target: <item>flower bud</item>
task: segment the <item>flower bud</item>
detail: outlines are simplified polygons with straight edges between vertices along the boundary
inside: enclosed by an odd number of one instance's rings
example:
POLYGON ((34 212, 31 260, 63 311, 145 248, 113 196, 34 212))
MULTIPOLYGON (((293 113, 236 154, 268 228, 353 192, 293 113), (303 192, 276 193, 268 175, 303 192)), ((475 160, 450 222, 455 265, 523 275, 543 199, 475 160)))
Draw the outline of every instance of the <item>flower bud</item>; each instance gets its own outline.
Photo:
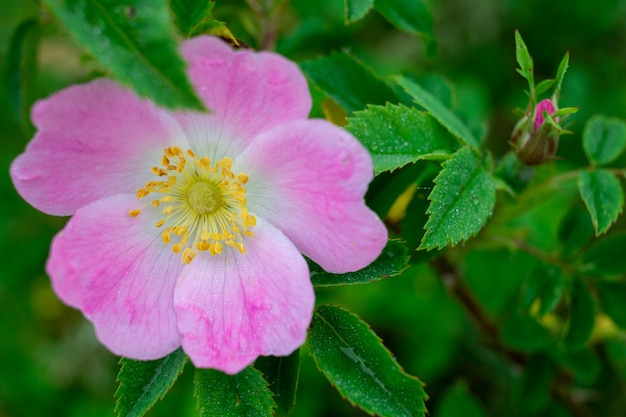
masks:
MULTIPOLYGON (((528 165, 538 165, 552 160, 557 151, 560 132, 560 129, 544 119, 544 111, 549 115, 554 114, 557 110, 555 105, 551 99, 544 99, 536 105, 531 114, 529 111, 520 119, 513 130, 511 138, 511 143, 519 160, 528 165)), ((557 118, 554 122, 558 122, 557 118)))

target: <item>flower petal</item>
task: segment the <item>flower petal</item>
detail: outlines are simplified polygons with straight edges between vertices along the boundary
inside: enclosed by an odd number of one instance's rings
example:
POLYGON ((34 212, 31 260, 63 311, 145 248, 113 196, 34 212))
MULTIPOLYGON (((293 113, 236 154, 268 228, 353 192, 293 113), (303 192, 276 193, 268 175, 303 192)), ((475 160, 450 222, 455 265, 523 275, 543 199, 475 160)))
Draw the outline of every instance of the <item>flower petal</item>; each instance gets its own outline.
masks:
POLYGON ((262 219, 258 218, 253 237, 246 240, 246 255, 234 250, 229 250, 213 258, 205 252, 198 255, 183 271, 179 279, 174 297, 180 332, 183 336, 182 346, 196 367, 218 369, 231 374, 237 373, 251 363, 260 355, 288 355, 304 342, 314 306, 314 295, 306 262, 296 249, 281 232, 262 219))
POLYGON ((148 211, 132 219, 127 212, 137 206, 137 199, 132 195, 119 195, 100 200, 77 210, 64 229, 54 239, 47 267, 55 293, 66 303, 81 310, 93 323, 99 340, 113 352, 119 355, 141 360, 154 359, 164 356, 180 346, 180 341, 173 304, 175 282, 183 266, 180 258, 161 242, 158 230, 154 227, 155 219, 148 211))
POLYGON ((87 84, 70 87, 36 104, 31 115, 38 132, 25 151, 11 165, 11 174, 15 186, 24 199, 43 212, 56 215, 70 215, 78 208, 104 197, 121 193, 132 193, 154 177, 150 170, 152 166, 159 165, 163 149, 176 143, 188 146, 179 125, 165 112, 113 82, 101 79, 87 84))
POLYGON ((213 114, 207 115, 202 113, 180 112, 176 116, 187 134, 194 150, 198 153, 212 157, 235 156, 251 142, 258 133, 289 120, 307 118, 311 107, 311 98, 306 80, 296 65, 279 55, 269 52, 234 51, 222 41, 214 37, 202 36, 187 40, 182 47, 182 52, 188 63, 188 73, 198 93, 213 114))
POLYGON ((372 262, 381 252, 387 240, 386 228, 376 215, 364 204, 364 195, 374 175, 370 156, 360 143, 348 132, 323 120, 291 121, 262 134, 238 159, 234 168, 238 172, 244 171, 248 175, 247 194, 249 211, 256 213, 280 229, 296 246, 301 252, 312 259, 329 272, 340 273, 358 270, 372 262))

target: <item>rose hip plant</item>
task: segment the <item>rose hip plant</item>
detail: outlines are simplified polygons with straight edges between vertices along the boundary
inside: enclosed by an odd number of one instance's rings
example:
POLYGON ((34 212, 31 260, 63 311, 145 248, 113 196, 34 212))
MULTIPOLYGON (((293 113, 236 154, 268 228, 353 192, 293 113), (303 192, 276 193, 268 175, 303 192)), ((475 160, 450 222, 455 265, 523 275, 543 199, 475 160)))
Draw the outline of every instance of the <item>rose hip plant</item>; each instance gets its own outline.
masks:
MULTIPOLYGON (((6 178, 17 212, 4 251, 30 263, 28 275, 41 312, 57 312, 29 326, 67 329, 47 334, 47 345, 20 341, 19 323, 3 333, 15 342, 2 355, 35 361, 20 371, 7 363, 7 399, 0 401, 0 415, 40 415, 43 410, 24 401, 29 372, 45 369, 55 393, 96 379, 105 385, 102 415, 269 416, 373 415, 388 416, 616 416, 626 413, 626 236, 623 220, 626 132, 625 114, 605 115, 574 99, 582 78, 566 36, 539 69, 519 30, 510 30, 504 49, 510 57, 510 101, 505 100, 506 116, 485 98, 484 88, 498 81, 479 71, 469 81, 461 70, 444 77, 429 66, 446 51, 446 26, 437 6, 427 1, 368 0, 324 1, 252 0, 231 2, 207 0, 46 0, 9 8, 14 23, 3 59, 3 106, 8 107, 7 137, 24 138, 7 148, 6 178), (69 55, 76 58, 75 74, 45 84, 47 71, 69 55), (402 48, 419 44, 419 60, 403 57, 402 48)), ((94 415, 87 391, 78 406, 69 395, 51 401, 47 414, 94 415)), ((5 288, 10 292, 17 273, 11 272, 5 288)), ((7 321, 15 314, 7 300, 7 321)))

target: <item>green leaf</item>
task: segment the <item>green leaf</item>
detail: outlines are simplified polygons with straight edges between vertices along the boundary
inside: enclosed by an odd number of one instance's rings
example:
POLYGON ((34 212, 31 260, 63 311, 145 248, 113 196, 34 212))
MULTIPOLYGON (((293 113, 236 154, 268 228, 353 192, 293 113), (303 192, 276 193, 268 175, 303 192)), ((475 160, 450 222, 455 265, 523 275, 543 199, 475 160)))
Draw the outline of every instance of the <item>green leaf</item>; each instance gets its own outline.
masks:
POLYGON ((626 233, 619 233, 610 235, 596 241, 584 252, 580 261, 579 270, 584 274, 596 277, 612 276, 626 273, 626 262, 624 262, 624 248, 626 248, 626 233))
POLYGON ((557 242, 560 242, 562 254, 567 257, 572 255, 581 250, 594 238, 594 229, 589 215, 582 205, 575 205, 568 211, 559 226, 557 242))
POLYGON ((361 19, 366 16, 369 11, 373 8, 374 4, 374 0, 344 0, 345 9, 345 13, 344 20, 346 24, 353 23, 361 19))
POLYGON ((355 112, 353 117, 349 118, 346 129, 356 136, 371 154, 376 174, 385 171, 392 171, 407 164, 421 159, 434 160, 446 159, 452 152, 454 139, 440 124, 429 115, 414 108, 409 108, 402 105, 387 104, 386 106, 368 106, 367 110, 355 112))
POLYGON ((290 415, 296 401, 296 397, 300 368, 300 355, 298 349, 290 355, 285 357, 275 357, 271 356, 258 358, 255 363, 255 368, 262 372, 272 391, 277 405, 276 413, 276 417, 286 417, 290 415))
POLYGON ((536 93, 538 97, 549 89, 554 85, 555 81, 551 79, 547 79, 542 81, 536 86, 536 93))
POLYGON ((309 349, 318 367, 328 379, 349 402, 360 407, 370 413, 386 417, 407 416, 405 417, 424 416, 426 412, 424 402, 426 395, 419 380, 405 373, 367 324, 351 313, 338 307, 321 304, 315 311, 308 339, 309 349))
MULTIPOLYGON (((420 161, 424 164, 417 163, 407 165, 391 173, 386 171, 376 176, 370 185, 365 197, 367 205, 382 219, 386 218, 395 201, 411 186, 419 182, 423 175, 424 171, 434 169, 432 163, 425 167, 426 161, 420 161)), ((439 172, 440 168, 438 165, 435 172, 439 172)))
POLYGON ((549 404, 550 398, 550 389, 557 369, 554 363, 549 356, 543 353, 539 353, 530 357, 523 371, 522 377, 519 380, 519 385, 517 393, 519 397, 518 402, 524 412, 517 415, 535 415, 549 404))
POLYGON ((174 20, 180 32, 185 35, 190 36, 196 32, 196 28, 203 23, 212 19, 212 12, 215 5, 215 0, 170 0, 170 6, 174 16, 174 20))
POLYGON ((311 279, 314 286, 327 286, 357 284, 365 283, 384 279, 398 275, 406 269, 408 262, 408 256, 406 246, 398 240, 389 240, 381 254, 376 260, 366 267, 358 271, 342 274, 332 274, 325 271, 319 266, 311 261, 309 261, 309 265, 311 272, 311 279))
POLYGON ((177 45, 174 39, 174 26, 171 21, 167 0, 54 0, 44 0, 79 43, 89 51, 103 67, 107 69, 121 81, 133 87, 140 95, 149 97, 158 104, 171 108, 185 108, 203 110, 204 106, 196 96, 184 70, 184 63, 177 50, 177 45))
POLYGON ((582 199, 588 210, 597 236, 606 232, 622 211, 624 200, 624 194, 620 182, 610 171, 602 169, 581 172, 578 177, 578 188, 582 199))
POLYGON ((579 279, 574 279, 572 289, 570 305, 568 329, 564 339, 565 345, 571 350, 577 350, 585 346, 588 341, 594 326, 595 320, 596 309, 594 301, 586 285, 579 279))
POLYGON ((423 0, 413 0, 409 1, 403 0, 375 0, 375 9, 391 23, 398 28, 407 32, 417 34, 424 33, 429 35, 432 34, 433 19, 431 13, 426 4, 423 0))
POLYGON ((529 309, 536 300, 540 303, 539 315, 543 315, 553 310, 561 299, 564 285, 563 271, 559 268, 553 265, 539 265, 532 273, 527 276, 522 291, 522 306, 529 309))
POLYGON ((603 310, 619 327, 626 329, 626 282, 622 281, 597 281, 595 284, 603 310))
POLYGON ((515 314, 503 322, 501 329, 501 338, 504 344, 514 349, 530 353, 539 351, 545 349, 551 342, 552 338, 549 331, 532 317, 527 315, 519 314, 515 314))
POLYGON ((425 227, 426 231, 420 249, 442 248, 448 245, 454 245, 476 234, 486 222, 492 211, 495 203, 495 182, 492 176, 482 168, 480 158, 468 147, 464 147, 452 155, 450 159, 443 163, 443 169, 435 179, 435 186, 429 197, 431 204, 428 210, 429 220, 425 227))
POLYGON ((157 400, 162 399, 171 388, 182 371, 186 361, 186 356, 180 348, 162 359, 150 361, 138 361, 125 358, 120 359, 121 368, 117 379, 120 384, 115 394, 117 398, 115 411, 119 417, 137 417, 142 416, 155 404, 157 400))
POLYGON ((478 147, 478 141, 469 130, 457 116, 440 102, 437 98, 432 95, 416 83, 405 77, 400 76, 394 78, 397 82, 413 99, 416 103, 425 109, 429 113, 451 133, 465 144, 470 146, 476 150, 478 147))
POLYGON ((467 385, 464 383, 456 383, 451 389, 447 390, 434 414, 434 417, 486 417, 487 415, 484 408, 476 398, 469 391, 467 385))
POLYGON ((558 97, 561 89, 563 80, 566 72, 569 66, 569 52, 567 52, 561 61, 558 68, 556 76, 556 82, 555 95, 558 97))
POLYGON ((41 28, 37 19, 28 19, 21 23, 14 31, 9 42, 9 47, 6 58, 5 88, 16 120, 20 122, 24 134, 30 134, 32 127, 29 119, 31 106, 34 100, 34 92, 36 85, 38 45, 41 33, 41 28))
POLYGON ((623 152, 626 147, 626 123, 619 119, 596 115, 591 118, 586 124, 583 133, 583 146, 588 159, 593 163, 597 165, 603 165, 613 161, 623 152))
POLYGON ((310 80, 316 85, 328 96, 340 105, 348 114, 358 110, 363 110, 367 104, 378 104, 383 105, 389 102, 398 102, 396 95, 391 87, 357 59, 349 54, 336 52, 331 55, 312 60, 300 62, 300 67, 310 80))
POLYGON ((517 71, 528 81, 531 91, 531 100, 536 100, 536 97, 534 89, 534 67, 532 58, 529 53, 528 49, 519 32, 516 29, 515 33, 516 55, 517 62, 520 67, 517 71))
POLYGON ((195 395, 200 417, 245 417, 249 416, 260 417, 273 417, 273 411, 276 406, 272 397, 272 392, 269 388, 267 383, 260 372, 252 367, 249 367, 235 375, 228 375, 219 371, 210 369, 197 369, 195 375, 195 395))

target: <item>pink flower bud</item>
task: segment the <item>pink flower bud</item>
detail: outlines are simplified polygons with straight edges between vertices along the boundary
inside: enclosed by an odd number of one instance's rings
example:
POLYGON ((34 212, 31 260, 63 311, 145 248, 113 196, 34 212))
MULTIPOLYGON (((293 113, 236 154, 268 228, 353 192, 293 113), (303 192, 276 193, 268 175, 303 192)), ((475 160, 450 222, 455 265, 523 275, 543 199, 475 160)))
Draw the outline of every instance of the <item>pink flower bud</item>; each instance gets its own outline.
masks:
MULTIPOLYGON (((544 116, 544 111, 549 115, 554 114, 557 109, 551 99, 544 99, 536 105, 532 112, 529 110, 518 122, 513 130, 511 138, 511 143, 519 160, 527 165, 538 165, 552 160, 558 148, 559 130, 549 123, 546 123, 544 116)), ((558 123, 558 118, 554 120, 558 123)))
POLYGON ((538 103, 535 109, 533 125, 534 131, 537 131, 544 122, 544 118, 543 113, 544 109, 548 115, 552 115, 556 111, 555 107, 550 99, 545 99, 538 103))

